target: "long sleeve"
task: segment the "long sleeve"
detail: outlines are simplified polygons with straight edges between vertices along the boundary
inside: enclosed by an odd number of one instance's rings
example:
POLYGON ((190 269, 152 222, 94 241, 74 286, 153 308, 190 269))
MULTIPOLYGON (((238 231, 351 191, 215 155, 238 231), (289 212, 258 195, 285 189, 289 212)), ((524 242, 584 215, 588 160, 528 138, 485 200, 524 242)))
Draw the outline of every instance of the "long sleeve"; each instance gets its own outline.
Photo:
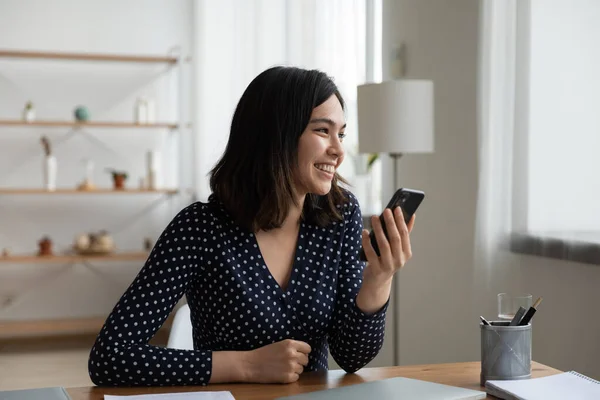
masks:
POLYGON ((347 372, 354 372, 363 367, 377 355, 383 344, 387 303, 378 311, 373 314, 366 314, 361 311, 356 304, 356 297, 362 284, 363 270, 366 263, 359 260, 359 254, 361 247, 362 220, 361 213, 355 198, 351 195, 350 202, 344 210, 346 223, 341 250, 337 292, 337 300, 333 320, 333 325, 330 331, 329 341, 331 354, 337 363, 347 372))
POLYGON ((183 210, 174 218, 161 235, 140 272, 113 309, 100 332, 91 351, 88 366, 90 378, 97 385, 111 386, 116 385, 154 385, 205 385, 210 379, 212 364, 212 352, 199 350, 176 350, 152 346, 147 343, 162 325, 197 274, 201 260, 201 223, 199 215, 202 206, 196 203, 183 210))

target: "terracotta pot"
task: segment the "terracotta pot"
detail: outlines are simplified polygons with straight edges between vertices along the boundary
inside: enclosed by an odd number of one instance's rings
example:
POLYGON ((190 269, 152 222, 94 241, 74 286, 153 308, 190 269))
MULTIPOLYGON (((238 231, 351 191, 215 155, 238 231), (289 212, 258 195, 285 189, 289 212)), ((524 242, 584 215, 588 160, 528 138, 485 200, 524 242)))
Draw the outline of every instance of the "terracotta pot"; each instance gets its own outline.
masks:
POLYGON ((114 185, 114 189, 116 189, 121 190, 125 188, 125 180, 126 180, 125 176, 121 175, 114 175, 113 178, 114 185))
POLYGON ((52 241, 46 238, 39 241, 39 255, 41 256, 52 255, 52 241))

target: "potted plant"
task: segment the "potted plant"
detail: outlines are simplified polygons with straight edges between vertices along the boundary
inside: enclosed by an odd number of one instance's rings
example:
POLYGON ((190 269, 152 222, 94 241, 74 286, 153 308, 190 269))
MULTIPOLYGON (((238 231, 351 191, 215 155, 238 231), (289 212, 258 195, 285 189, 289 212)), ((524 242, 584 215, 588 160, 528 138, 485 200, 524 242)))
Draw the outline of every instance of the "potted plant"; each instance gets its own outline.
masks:
POLYGON ((127 172, 123 171, 113 170, 115 169, 109 169, 108 172, 112 174, 114 189, 119 190, 123 190, 125 187, 125 182, 128 177, 128 176, 127 172))
POLYGON ((52 255, 52 241, 48 236, 44 236, 38 243, 39 246, 39 250, 38 255, 41 256, 48 256, 52 255))
POLYGON ((23 110, 23 114, 22 116, 24 121, 27 122, 33 122, 35 119, 35 110, 32 102, 28 101, 25 106, 23 110))

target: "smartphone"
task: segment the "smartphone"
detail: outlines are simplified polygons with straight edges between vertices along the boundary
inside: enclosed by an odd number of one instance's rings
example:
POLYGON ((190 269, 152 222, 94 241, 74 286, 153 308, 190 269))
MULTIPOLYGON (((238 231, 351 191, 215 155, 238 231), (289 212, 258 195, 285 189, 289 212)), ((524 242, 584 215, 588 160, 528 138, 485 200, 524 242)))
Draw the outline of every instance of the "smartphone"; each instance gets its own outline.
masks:
MULTIPOLYGON (((399 188, 394 194, 386 207, 392 210, 399 206, 402 209, 404 217, 406 223, 408 223, 423 200, 425 195, 423 191, 405 188, 399 188)), ((371 229, 370 236, 370 241, 378 257, 380 253, 374 231, 371 229)), ((388 238, 388 235, 384 218, 382 213, 380 219, 386 238, 388 238)), ((360 255, 360 261, 367 261, 364 249, 361 248, 360 255)))

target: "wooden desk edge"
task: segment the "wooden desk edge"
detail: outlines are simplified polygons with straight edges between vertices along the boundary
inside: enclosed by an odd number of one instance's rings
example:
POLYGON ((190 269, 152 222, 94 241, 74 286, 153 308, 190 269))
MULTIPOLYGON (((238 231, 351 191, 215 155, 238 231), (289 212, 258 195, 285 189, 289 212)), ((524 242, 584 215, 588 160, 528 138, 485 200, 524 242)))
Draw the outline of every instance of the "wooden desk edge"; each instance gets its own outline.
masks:
MULTIPOLYGON (((433 382, 475 390, 486 391, 479 385, 480 361, 459 363, 414 365, 410 366, 367 368, 362 369, 354 374, 346 374, 340 370, 334 370, 327 372, 311 372, 303 374, 298 382, 286 385, 270 384, 220 384, 205 386, 140 387, 85 387, 67 388, 67 392, 72 400, 103 400, 105 394, 116 395, 150 394, 201 391, 230 391, 237 400, 265 400, 302 393, 373 381, 395 377, 404 377, 433 382)), ((536 362, 532 362, 532 377, 536 378, 560 373, 561 371, 536 362)))

